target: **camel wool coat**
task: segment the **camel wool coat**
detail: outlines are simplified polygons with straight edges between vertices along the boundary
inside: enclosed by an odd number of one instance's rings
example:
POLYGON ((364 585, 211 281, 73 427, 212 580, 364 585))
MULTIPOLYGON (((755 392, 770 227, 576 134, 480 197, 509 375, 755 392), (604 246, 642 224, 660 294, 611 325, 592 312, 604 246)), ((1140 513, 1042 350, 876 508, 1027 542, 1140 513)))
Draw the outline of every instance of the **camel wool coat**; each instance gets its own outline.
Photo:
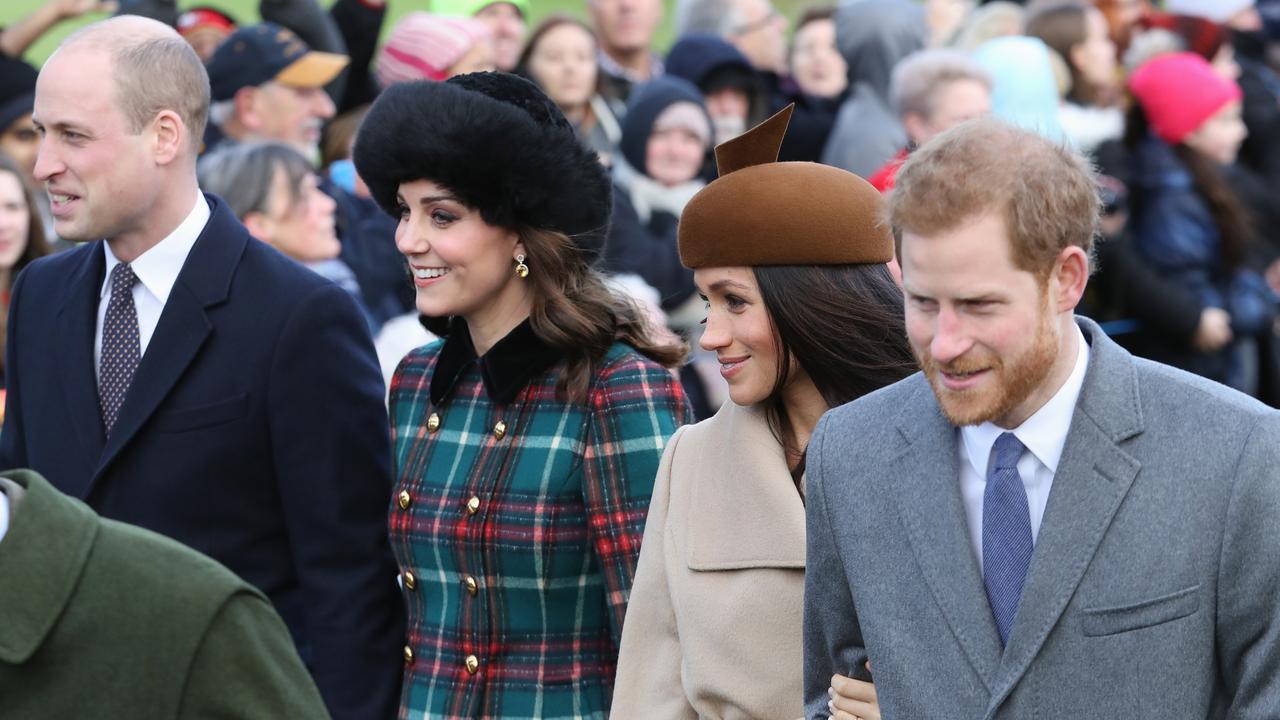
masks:
POLYGON ((624 624, 611 718, 615 720, 667 720, 703 718, 710 720, 777 720, 802 717, 802 615, 805 556, 805 507, 787 468, 782 447, 770 431, 762 409, 737 406, 729 402, 711 419, 680 429, 668 443, 656 480, 636 575, 624 624))

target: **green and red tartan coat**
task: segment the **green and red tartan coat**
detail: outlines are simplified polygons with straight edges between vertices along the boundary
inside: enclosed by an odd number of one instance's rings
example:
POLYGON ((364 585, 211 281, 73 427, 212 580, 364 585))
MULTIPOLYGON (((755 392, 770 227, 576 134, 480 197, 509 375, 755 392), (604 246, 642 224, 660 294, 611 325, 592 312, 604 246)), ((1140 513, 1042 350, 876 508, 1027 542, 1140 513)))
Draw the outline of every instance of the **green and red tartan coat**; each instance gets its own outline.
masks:
POLYGON ((615 344, 601 361, 585 405, 557 400, 555 386, 565 367, 563 360, 536 338, 526 321, 477 360, 466 325, 456 320, 449 338, 417 349, 403 360, 391 382, 390 407, 397 477, 389 520, 392 547, 401 570, 409 622, 400 718, 608 718, 622 623, 637 561, 655 475, 668 437, 693 417, 684 393, 673 374, 624 344, 615 344))

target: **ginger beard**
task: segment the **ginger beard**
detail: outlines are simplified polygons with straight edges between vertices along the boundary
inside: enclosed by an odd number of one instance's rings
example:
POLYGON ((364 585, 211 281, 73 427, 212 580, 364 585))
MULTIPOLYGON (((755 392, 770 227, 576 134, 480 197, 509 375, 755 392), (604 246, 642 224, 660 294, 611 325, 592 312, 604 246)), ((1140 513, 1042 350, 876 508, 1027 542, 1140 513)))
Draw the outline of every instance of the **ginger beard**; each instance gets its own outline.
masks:
POLYGON ((1047 289, 1042 284, 1039 317, 1036 332, 1029 345, 1014 358, 1001 358, 977 345, 963 355, 946 364, 936 362, 929 353, 928 345, 922 348, 912 345, 912 349, 922 370, 929 382, 944 416, 955 426, 975 425, 990 421, 1000 424, 999 419, 1006 417, 1044 383, 1051 371, 1060 349, 1059 338, 1054 330, 1047 289), (950 390, 941 381, 939 373, 966 373, 989 369, 991 375, 976 387, 962 390, 950 390))

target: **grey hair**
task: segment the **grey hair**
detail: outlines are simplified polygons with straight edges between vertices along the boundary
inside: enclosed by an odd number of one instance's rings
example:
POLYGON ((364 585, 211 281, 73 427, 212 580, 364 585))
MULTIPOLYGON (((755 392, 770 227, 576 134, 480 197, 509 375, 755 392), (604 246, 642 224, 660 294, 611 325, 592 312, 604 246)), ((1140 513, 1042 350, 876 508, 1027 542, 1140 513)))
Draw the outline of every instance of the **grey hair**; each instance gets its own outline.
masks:
POLYGON ((278 169, 284 171, 290 195, 289 200, 290 207, 300 200, 303 180, 314 173, 312 166, 297 150, 287 144, 276 142, 238 144, 219 149, 201 158, 198 166, 198 177, 201 188, 222 198, 237 218, 243 221, 250 213, 266 213, 270 199, 273 180, 278 169))
POLYGON ((1135 35, 1123 57, 1123 65, 1127 74, 1131 74, 1148 61, 1161 55, 1185 51, 1187 46, 1179 36, 1172 32, 1161 28, 1154 28, 1135 35))
POLYGON ((920 51, 905 58, 893 71, 890 84, 890 103, 900 117, 912 113, 927 119, 933 115, 936 96, 941 87, 951 82, 969 80, 980 83, 990 92, 993 87, 993 80, 990 74, 966 53, 952 49, 939 48, 920 51))
POLYGON ((118 106, 128 120, 130 132, 139 133, 162 111, 168 110, 178 114, 189 133, 190 152, 194 157, 200 150, 209 112, 210 89, 207 71, 192 47, 171 28, 152 20, 133 16, 121 16, 88 26, 68 37, 59 48, 82 44, 108 53, 111 60, 118 106))
POLYGON ((676 8, 676 18, 677 36, 696 32, 709 33, 722 37, 727 37, 743 24, 744 20, 736 0, 678 0, 676 8))

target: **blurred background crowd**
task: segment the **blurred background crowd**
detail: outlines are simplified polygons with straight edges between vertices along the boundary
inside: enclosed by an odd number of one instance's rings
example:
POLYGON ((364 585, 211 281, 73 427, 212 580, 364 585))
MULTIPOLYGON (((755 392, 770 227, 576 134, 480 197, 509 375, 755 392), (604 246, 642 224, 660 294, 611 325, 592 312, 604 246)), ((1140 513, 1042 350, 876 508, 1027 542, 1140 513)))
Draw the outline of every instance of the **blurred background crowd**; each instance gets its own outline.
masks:
MULTIPOLYGON (((883 193, 893 192, 895 170, 915 148, 958 122, 991 112, 1085 152, 1097 166, 1106 207, 1096 275, 1083 310, 1134 353, 1196 372, 1278 405, 1280 392, 1276 321, 1280 270, 1280 5, 1278 0, 1029 0, 1024 3, 963 0, 846 0, 838 5, 771 4, 770 0, 585 0, 581 3, 469 0, 269 0, 195 5, 167 0, 48 0, 43 3, 6 3, 0 15, 0 252, 0 304, 7 305, 12 278, 31 259, 66 248, 53 231, 46 197, 32 175, 39 138, 30 116, 40 58, 68 28, 106 13, 139 13, 173 24, 208 64, 213 100, 200 170, 201 188, 220 196, 256 237, 345 288, 359 300, 388 379, 401 357, 431 337, 418 321, 404 258, 394 246, 395 221, 379 211, 349 160, 355 136, 372 98, 390 84, 496 69, 522 74, 540 85, 609 168, 615 185, 614 213, 601 267, 672 332, 696 343, 704 307, 677 253, 676 230, 682 208, 716 173, 712 149, 789 104, 797 105, 780 159, 832 164, 867 178, 883 193)), ((726 396, 714 358, 696 354, 680 375, 699 417, 708 417, 726 396)))

